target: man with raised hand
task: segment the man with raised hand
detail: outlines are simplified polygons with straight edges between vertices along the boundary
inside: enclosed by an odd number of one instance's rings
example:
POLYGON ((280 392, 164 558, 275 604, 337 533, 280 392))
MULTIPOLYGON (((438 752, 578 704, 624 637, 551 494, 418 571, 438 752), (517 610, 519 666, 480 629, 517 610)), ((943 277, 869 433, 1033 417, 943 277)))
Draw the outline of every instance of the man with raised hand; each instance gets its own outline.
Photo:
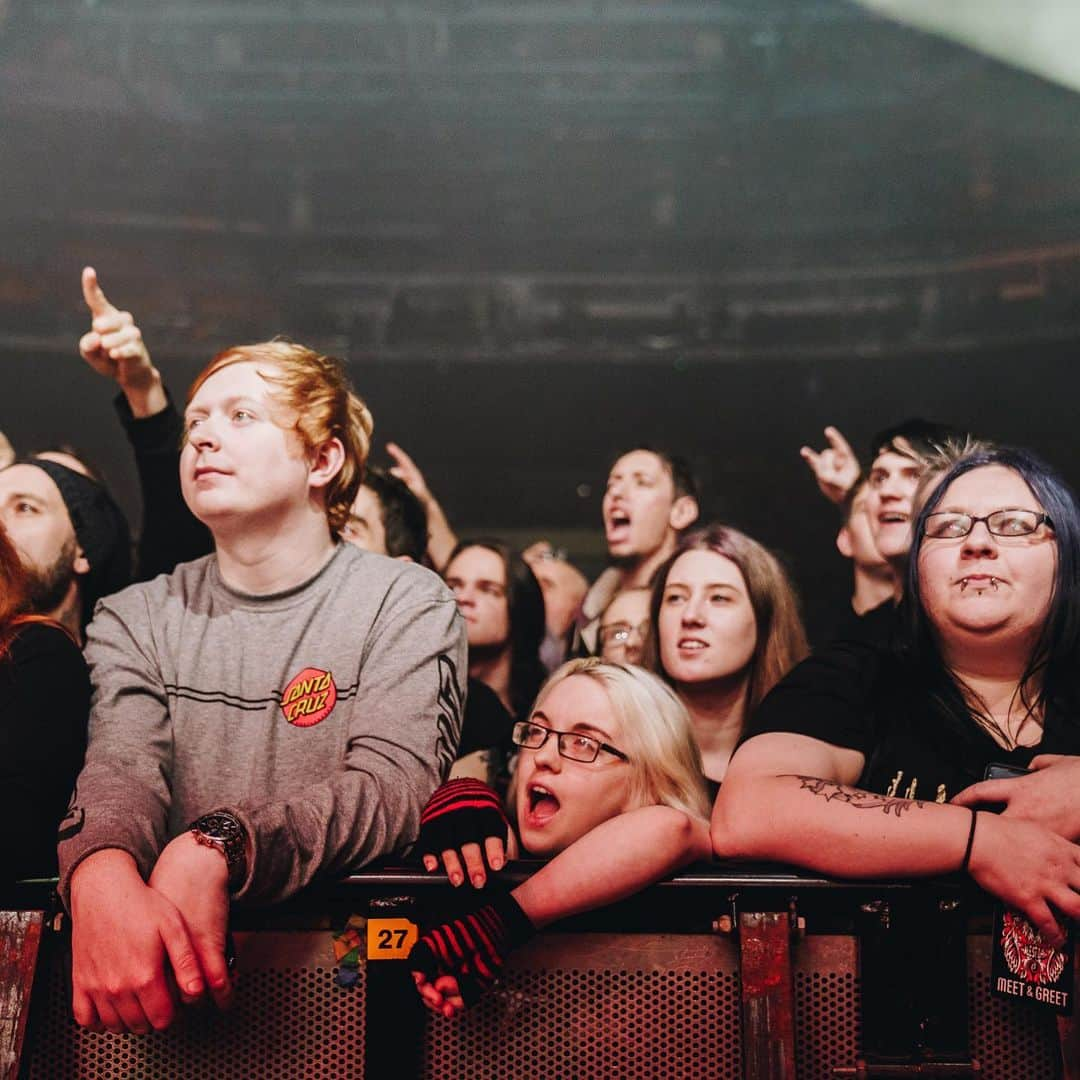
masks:
MULTIPOLYGON (((861 502, 868 527, 864 548, 866 566, 861 567, 853 549, 849 556, 855 559, 855 587, 851 607, 843 612, 834 633, 834 638, 878 643, 890 640, 895 630, 897 604, 901 598, 913 523, 917 510, 914 501, 921 480, 931 461, 940 458, 950 445, 961 445, 971 437, 948 425, 912 417, 876 434, 871 441, 872 462, 864 483, 860 486, 861 468, 849 444, 834 426, 824 429, 829 446, 818 453, 804 446, 799 453, 808 463, 825 497, 854 509, 856 501, 861 502), (875 551, 881 561, 868 588, 864 588, 860 599, 860 573, 872 562, 875 551)), ((837 544, 843 554, 848 554, 842 528, 837 544)))
POLYGON ((97 373, 114 380, 122 391, 113 402, 134 451, 143 505, 143 520, 137 548, 136 577, 141 580, 171 571, 178 563, 204 555, 212 549, 210 534, 184 504, 177 481, 179 450, 183 432, 182 422, 131 313, 120 310, 107 299, 93 267, 84 267, 82 274, 82 293, 91 317, 91 329, 80 339, 79 348, 83 358, 97 373))
POLYGON ((428 539, 427 520, 423 505, 404 483, 384 469, 369 465, 365 471, 364 480, 350 509, 348 521, 341 531, 341 538, 364 550, 391 557, 422 563, 428 539))
MULTIPOLYGON (((82 274, 83 295, 92 318, 91 329, 80 340, 80 354, 95 371, 116 381, 121 390, 114 403, 134 450, 144 506, 144 521, 139 543, 137 578, 146 579, 171 570, 179 563, 208 553, 213 546, 209 531, 190 511, 182 499, 178 477, 179 450, 184 426, 160 374, 153 363, 140 330, 130 312, 119 310, 104 294, 94 268, 85 267, 82 274)), ((341 536, 365 550, 421 561, 428 538, 424 504, 401 479, 369 466, 341 536), (417 551, 415 538, 419 529, 421 543, 417 551)), ((408 463, 426 495, 422 474, 404 453, 408 463)))
POLYGON ((361 480, 370 442, 371 418, 335 361, 289 342, 226 349, 203 370, 188 395, 180 473, 185 502, 214 535, 215 552, 101 602, 88 632, 87 657, 95 690, 86 763, 59 835, 60 891, 72 915, 73 1007, 77 1022, 94 1030, 144 1032, 169 1026, 177 1004, 206 996, 225 1006, 232 992, 224 951, 230 899, 267 904, 288 897, 320 876, 338 875, 412 843, 424 803, 449 769, 460 733, 466 642, 454 598, 436 576, 414 564, 373 555, 339 540, 361 480))

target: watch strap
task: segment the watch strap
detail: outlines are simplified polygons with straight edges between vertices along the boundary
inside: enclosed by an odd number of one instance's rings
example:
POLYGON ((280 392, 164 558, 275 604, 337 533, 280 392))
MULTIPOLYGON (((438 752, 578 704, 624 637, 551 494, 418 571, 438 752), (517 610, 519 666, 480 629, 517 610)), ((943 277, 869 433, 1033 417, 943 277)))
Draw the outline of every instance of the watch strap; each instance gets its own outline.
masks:
POLYGON ((226 811, 214 811, 197 819, 189 827, 191 834, 199 844, 217 849, 225 858, 228 870, 228 888, 232 893, 242 885, 247 875, 247 831, 238 818, 226 811))

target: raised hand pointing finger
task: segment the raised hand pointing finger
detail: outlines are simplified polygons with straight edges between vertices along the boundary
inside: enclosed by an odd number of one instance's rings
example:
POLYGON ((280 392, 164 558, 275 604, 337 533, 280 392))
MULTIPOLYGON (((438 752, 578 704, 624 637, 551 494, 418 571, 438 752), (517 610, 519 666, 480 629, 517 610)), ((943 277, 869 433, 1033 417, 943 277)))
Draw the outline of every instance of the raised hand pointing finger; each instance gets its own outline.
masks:
POLYGON ((82 272, 82 288, 84 299, 91 313, 92 318, 105 315, 116 310, 106 297, 98 281, 96 270, 92 267, 86 266, 82 272))
POLYGON ((98 373, 116 381, 125 395, 135 417, 140 418, 153 415, 166 408, 167 400, 159 374, 153 364, 139 328, 130 312, 118 310, 106 297, 94 268, 87 266, 82 271, 81 281, 83 296, 91 315, 91 328, 79 341, 79 351, 85 361, 98 373))

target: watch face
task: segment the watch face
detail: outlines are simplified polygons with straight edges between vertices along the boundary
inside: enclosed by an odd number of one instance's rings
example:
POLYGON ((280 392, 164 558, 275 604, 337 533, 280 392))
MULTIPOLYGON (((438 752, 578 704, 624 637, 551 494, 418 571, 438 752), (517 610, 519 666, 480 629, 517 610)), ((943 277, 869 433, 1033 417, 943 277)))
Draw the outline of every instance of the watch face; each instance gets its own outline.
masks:
POLYGON ((196 824, 199 830, 209 838, 227 842, 235 839, 241 835, 242 828, 235 818, 229 815, 212 813, 200 818, 196 824))
POLYGON ((211 812, 192 823, 191 830, 197 842, 215 848, 224 856, 229 868, 229 889, 236 889, 242 884, 246 871, 246 832, 243 826, 232 814, 225 812, 211 812))

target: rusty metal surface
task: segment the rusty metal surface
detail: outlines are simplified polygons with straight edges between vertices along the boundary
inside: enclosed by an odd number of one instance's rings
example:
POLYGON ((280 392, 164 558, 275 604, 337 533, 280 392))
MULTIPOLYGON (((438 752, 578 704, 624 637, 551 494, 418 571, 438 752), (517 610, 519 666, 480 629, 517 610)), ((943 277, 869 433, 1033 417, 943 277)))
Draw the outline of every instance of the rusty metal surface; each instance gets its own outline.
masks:
MULTIPOLYGON (((422 1075, 433 1080, 524 1080, 534 1077, 577 1080, 742 1080, 743 1068, 738 957, 733 935, 589 933, 543 933, 513 956, 502 987, 459 1021, 431 1020, 425 1033, 422 1075)), ((355 991, 335 987, 331 932, 260 931, 236 935, 241 977, 236 1010, 225 1018, 210 1011, 193 1015, 173 1033, 146 1039, 86 1034, 73 1025, 57 936, 46 929, 34 1010, 24 1052, 26 1080, 48 1077, 63 1080, 291 1080, 304 1075, 323 1080, 362 1079, 367 1034, 364 1028, 365 968, 355 991)), ((859 993, 854 937, 809 934, 792 942, 791 968, 795 989, 794 1033, 798 1080, 829 1080, 835 1069, 853 1068, 858 1058, 859 993)), ((1059 1075, 1055 1029, 1021 1007, 989 998, 987 937, 969 938, 969 984, 972 1047, 988 1080, 1055 1080, 1059 1075)))
POLYGON ((741 912, 738 917, 740 952, 744 1080, 796 1080, 793 976, 791 952, 791 921, 788 912, 741 912))
POLYGON ((2 911, 0 915, 0 1076, 5 1080, 13 1080, 18 1074, 24 1041, 30 997, 34 979, 41 936, 43 913, 39 911, 2 911))
POLYGON ((429 1020, 423 1076, 428 1080, 521 1080, 540 1076, 565 1080, 741 1080, 737 952, 731 940, 710 934, 544 934, 514 954, 499 990, 458 1021, 429 1020))

